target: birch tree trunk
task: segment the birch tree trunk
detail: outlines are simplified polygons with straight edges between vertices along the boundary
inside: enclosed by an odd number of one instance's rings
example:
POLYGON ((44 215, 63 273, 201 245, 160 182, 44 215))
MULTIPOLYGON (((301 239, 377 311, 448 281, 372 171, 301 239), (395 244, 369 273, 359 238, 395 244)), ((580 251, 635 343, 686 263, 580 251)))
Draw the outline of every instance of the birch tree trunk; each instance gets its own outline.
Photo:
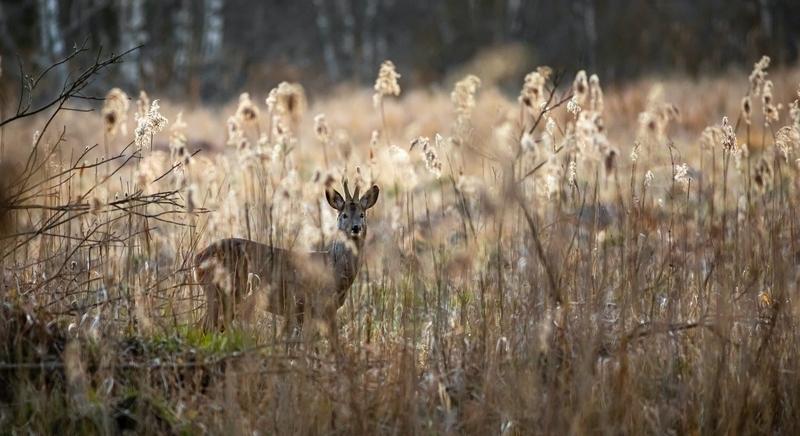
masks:
POLYGON ((208 93, 215 94, 222 86, 224 29, 224 0, 203 0, 203 20, 201 44, 201 77, 190 80, 189 85, 192 101, 199 99, 204 90, 208 93))
POLYGON ((516 36, 520 31, 522 27, 522 0, 507 0, 506 20, 508 28, 507 35, 512 36, 516 36))
POLYGON ((184 81, 190 74, 191 61, 192 23, 191 4, 190 0, 182 0, 181 4, 174 15, 174 36, 175 44, 174 71, 179 83, 184 81))
POLYGON ((596 68, 595 62, 596 58, 597 40, 596 19, 595 0, 584 0, 583 9, 582 13, 583 17, 584 31, 586 36, 587 46, 587 59, 591 70, 594 71, 596 68))
MULTIPOLYGON (((43 68, 51 65, 63 57, 65 45, 60 31, 59 20, 59 4, 57 0, 38 0, 39 35, 40 57, 37 61, 43 68)), ((48 85, 55 89, 61 86, 67 78, 67 64, 61 64, 49 73, 51 80, 48 85)))
POLYGON ((376 41, 374 30, 376 25, 375 21, 378 13, 378 0, 366 0, 364 12, 364 23, 362 24, 361 47, 362 68, 360 72, 362 77, 368 77, 377 70, 377 65, 375 49, 376 41))
POLYGON ((341 49, 343 56, 350 66, 345 73, 355 71, 357 64, 355 53, 355 29, 356 23, 351 0, 336 0, 337 9, 343 23, 343 27, 341 49))
POLYGON ((759 7, 760 23, 763 35, 765 39, 771 38, 772 34, 772 16, 768 0, 759 0, 759 7))
POLYGON ((204 0, 204 16, 202 46, 204 64, 206 67, 213 66, 219 62, 223 44, 224 28, 224 19, 223 14, 224 0, 204 0))
MULTIPOLYGON (((118 50, 122 52, 147 43, 147 34, 145 28, 144 0, 121 0, 119 14, 120 40, 118 50)), ((141 87, 141 78, 142 64, 141 49, 134 51, 127 55, 121 67, 121 71, 124 79, 130 86, 137 88, 141 87)))
POLYGON ((329 78, 334 81, 338 80, 340 74, 340 70, 336 54, 329 15, 325 7, 326 3, 322 0, 313 0, 316 11, 316 22, 322 41, 324 60, 329 78))
POLYGON ((62 57, 64 53, 64 43, 61 37, 59 29, 59 4, 57 0, 38 0, 39 24, 39 38, 41 54, 44 56, 43 63, 50 63, 62 57))

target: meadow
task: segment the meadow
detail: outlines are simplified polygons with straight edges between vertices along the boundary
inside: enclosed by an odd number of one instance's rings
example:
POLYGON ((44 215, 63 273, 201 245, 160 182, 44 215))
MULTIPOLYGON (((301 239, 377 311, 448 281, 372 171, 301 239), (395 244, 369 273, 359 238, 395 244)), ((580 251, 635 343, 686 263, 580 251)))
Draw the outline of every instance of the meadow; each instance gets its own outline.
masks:
POLYGON ((37 114, 37 106, 7 104, 2 119, 2 286, 0 297, 0 433, 422 434, 706 434, 797 433, 800 429, 800 335, 797 324, 800 141, 799 70, 771 70, 765 57, 750 72, 734 71, 713 77, 650 77, 607 89, 591 71, 563 72, 541 67, 522 78, 516 95, 470 74, 447 86, 405 90, 401 72, 388 62, 381 64, 373 90, 346 85, 321 96, 308 95, 301 84, 282 83, 271 89, 251 89, 220 107, 189 107, 140 92, 110 89, 102 101, 86 101, 82 92, 98 71, 115 66, 115 58, 72 78, 79 85, 37 114), (343 178, 365 189, 375 182, 382 194, 370 213, 364 264, 338 315, 341 351, 333 354, 324 327, 299 339, 282 335, 282 319, 265 311, 265 296, 251 285, 233 328, 213 333, 200 328, 206 302, 192 275, 193 254, 218 238, 241 237, 296 250, 317 250, 335 235, 335 212, 325 201, 325 187, 340 188, 343 178))

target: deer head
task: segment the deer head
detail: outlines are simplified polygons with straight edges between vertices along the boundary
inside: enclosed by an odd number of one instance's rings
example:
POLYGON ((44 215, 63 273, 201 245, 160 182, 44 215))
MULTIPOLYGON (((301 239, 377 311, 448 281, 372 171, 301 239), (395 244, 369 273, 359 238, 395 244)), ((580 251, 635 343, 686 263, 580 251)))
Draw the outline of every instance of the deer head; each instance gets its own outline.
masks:
POLYGON ((366 211, 376 203, 379 193, 379 189, 377 185, 373 185, 363 196, 359 197, 359 189, 358 185, 351 196, 346 179, 343 184, 345 195, 344 199, 339 192, 332 188, 326 188, 326 198, 330 206, 338 211, 337 228, 351 239, 357 242, 361 241, 365 238, 367 231, 366 211))

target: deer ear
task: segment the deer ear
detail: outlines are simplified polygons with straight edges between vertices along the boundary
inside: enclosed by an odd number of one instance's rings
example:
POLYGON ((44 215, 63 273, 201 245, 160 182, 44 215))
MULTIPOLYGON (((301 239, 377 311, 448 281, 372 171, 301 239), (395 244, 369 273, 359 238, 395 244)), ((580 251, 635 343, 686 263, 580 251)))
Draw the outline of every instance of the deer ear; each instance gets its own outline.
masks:
POLYGON ((332 188, 328 188, 325 192, 326 198, 329 205, 333 208, 340 211, 344 209, 345 202, 343 198, 339 192, 332 188))
POLYGON ((365 210, 371 208, 377 201, 379 194, 379 189, 377 185, 373 185, 359 200, 360 206, 365 210))

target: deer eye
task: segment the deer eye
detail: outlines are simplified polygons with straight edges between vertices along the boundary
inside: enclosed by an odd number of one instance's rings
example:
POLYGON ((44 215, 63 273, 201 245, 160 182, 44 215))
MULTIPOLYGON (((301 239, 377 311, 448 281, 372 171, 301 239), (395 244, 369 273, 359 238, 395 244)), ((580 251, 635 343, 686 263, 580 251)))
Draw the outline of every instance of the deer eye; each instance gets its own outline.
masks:
POLYGON ((342 215, 343 220, 344 219, 347 219, 348 217, 348 216, 346 213, 342 215))
POLYGON ((360 218, 364 218, 365 216, 366 215, 362 212, 361 214, 360 212, 360 218))

